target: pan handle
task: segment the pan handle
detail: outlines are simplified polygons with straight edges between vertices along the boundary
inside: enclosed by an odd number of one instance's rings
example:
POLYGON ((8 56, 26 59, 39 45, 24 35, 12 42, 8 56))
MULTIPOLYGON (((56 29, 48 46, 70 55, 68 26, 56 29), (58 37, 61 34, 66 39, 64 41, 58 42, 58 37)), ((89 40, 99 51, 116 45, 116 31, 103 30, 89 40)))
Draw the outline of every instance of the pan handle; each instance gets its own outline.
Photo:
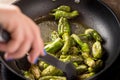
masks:
POLYGON ((5 29, 4 30, 1 24, 0 26, 0 42, 7 42, 11 39, 10 35, 9 31, 8 33, 5 29))

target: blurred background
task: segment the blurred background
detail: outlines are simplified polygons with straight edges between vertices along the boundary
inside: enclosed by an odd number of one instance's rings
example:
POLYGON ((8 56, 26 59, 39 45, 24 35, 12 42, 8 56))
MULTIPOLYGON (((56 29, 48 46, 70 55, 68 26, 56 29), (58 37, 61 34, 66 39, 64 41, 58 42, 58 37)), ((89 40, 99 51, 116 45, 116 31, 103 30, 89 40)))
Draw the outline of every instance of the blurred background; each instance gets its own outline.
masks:
POLYGON ((10 4, 15 1, 17 0, 0 0, 0 3, 5 4, 10 4))
POLYGON ((119 19, 120 21, 120 0, 101 0, 104 2, 110 7, 111 7, 114 12, 115 12, 119 19))

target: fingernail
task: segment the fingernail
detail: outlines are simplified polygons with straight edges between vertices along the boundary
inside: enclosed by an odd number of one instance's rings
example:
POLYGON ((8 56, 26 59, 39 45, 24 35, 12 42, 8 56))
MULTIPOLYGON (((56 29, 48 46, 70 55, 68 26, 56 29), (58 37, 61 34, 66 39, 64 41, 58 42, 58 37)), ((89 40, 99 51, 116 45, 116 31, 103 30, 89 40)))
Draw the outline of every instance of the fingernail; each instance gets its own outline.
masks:
POLYGON ((4 56, 5 60, 8 61, 13 61, 13 57, 12 59, 10 56, 8 56, 7 52, 4 56))
POLYGON ((47 55, 47 53, 44 48, 44 55, 47 55))
POLYGON ((34 64, 36 64, 37 63, 39 58, 38 57, 34 60, 34 64))
POLYGON ((4 60, 8 61, 13 61, 13 59, 9 58, 4 60))

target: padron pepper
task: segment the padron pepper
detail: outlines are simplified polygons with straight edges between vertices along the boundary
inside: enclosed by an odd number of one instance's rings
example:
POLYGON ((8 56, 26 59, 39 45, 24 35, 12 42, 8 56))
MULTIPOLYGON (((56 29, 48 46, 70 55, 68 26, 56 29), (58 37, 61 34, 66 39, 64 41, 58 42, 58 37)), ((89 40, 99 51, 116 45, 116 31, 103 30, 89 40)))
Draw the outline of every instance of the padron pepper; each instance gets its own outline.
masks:
POLYGON ((58 26, 58 33, 61 37, 64 33, 66 33, 70 34, 71 32, 70 26, 68 20, 66 18, 62 17, 59 19, 58 26))
POLYGON ((48 66, 48 67, 44 69, 41 73, 42 76, 59 76, 63 75, 63 72, 55 67, 51 65, 48 66))
POLYGON ((86 65, 82 64, 80 65, 77 67, 76 68, 78 76, 79 75, 87 71, 88 69, 86 65))
POLYGON ((93 44, 92 49, 92 54, 95 59, 97 59, 101 58, 103 54, 102 53, 102 47, 100 42, 98 41, 97 41, 93 44))
POLYGON ((71 19, 79 15, 79 12, 76 10, 75 10, 71 12, 67 12, 58 10, 59 11, 55 11, 57 12, 50 14, 56 17, 54 18, 57 20, 61 18, 62 17, 69 19, 71 19))
POLYGON ((64 43, 64 45, 61 50, 62 54, 67 54, 71 46, 69 45, 71 45, 70 41, 71 43, 70 38, 70 37, 68 33, 64 33, 62 36, 64 43))
POLYGON ((90 67, 94 67, 95 66, 95 62, 92 58, 88 57, 90 58, 87 58, 83 61, 90 67))
POLYGON ((90 73, 86 73, 79 76, 80 80, 84 80, 96 74, 93 72, 90 73))
POLYGON ((71 36, 80 47, 82 52, 86 52, 89 53, 90 51, 88 44, 81 41, 81 40, 76 34, 72 34, 71 36))
POLYGON ((79 64, 83 62, 83 59, 81 55, 61 55, 60 58, 61 61, 68 62, 68 61, 75 62, 79 64))
POLYGON ((103 60, 100 60, 100 59, 96 61, 96 64, 94 68, 96 72, 100 70, 101 68, 102 70, 103 64, 103 60))
POLYGON ((37 65, 33 65, 31 66, 29 71, 33 74, 35 79, 39 79, 41 75, 41 72, 38 66, 37 65))
POLYGON ((79 64, 83 63, 83 59, 81 55, 71 55, 71 60, 69 61, 76 62, 79 64))
POLYGON ((48 64, 43 61, 39 60, 38 65, 40 69, 41 70, 42 70, 48 67, 50 65, 48 64))
POLYGON ((61 38, 57 38, 55 41, 45 46, 45 50, 49 53, 54 53, 62 48, 63 44, 63 42, 61 38))
POLYGON ((94 41, 100 41, 101 43, 102 39, 100 35, 96 30, 92 29, 87 29, 85 30, 85 34, 88 38, 92 38, 96 40, 94 41))
POLYGON ((58 76, 44 76, 39 79, 40 80, 67 80, 66 77, 58 76))
POLYGON ((71 10, 70 6, 62 5, 57 8, 52 10, 53 12, 58 11, 63 11, 70 12, 71 10))
POLYGON ((24 71, 24 75, 27 79, 31 80, 35 80, 34 75, 28 71, 24 71))
POLYGON ((69 62, 71 60, 71 56, 69 55, 61 55, 59 60, 63 61, 64 62, 69 62))
POLYGON ((89 67, 88 70, 90 72, 97 72, 102 69, 103 65, 103 61, 99 59, 100 60, 95 61, 95 66, 93 67, 89 67))
POLYGON ((73 55, 78 55, 80 51, 76 46, 72 46, 71 48, 70 46, 70 49, 68 53, 68 54, 73 55))
POLYGON ((59 36, 58 32, 54 31, 51 33, 51 37, 50 37, 53 42, 55 40, 60 37, 59 36))
POLYGON ((84 59, 90 58, 90 54, 86 52, 84 52, 81 54, 84 59))

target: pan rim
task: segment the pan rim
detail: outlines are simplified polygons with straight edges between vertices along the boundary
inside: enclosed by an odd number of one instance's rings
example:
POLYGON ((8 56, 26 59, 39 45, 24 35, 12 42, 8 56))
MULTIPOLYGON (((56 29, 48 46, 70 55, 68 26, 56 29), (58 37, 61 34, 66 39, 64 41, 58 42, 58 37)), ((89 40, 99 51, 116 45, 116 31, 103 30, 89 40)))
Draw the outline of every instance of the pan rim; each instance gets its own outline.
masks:
MULTIPOLYGON (((119 48, 117 49, 119 49, 117 53, 118 53, 118 56, 116 56, 115 60, 113 60, 108 66, 107 64, 107 68, 106 66, 105 68, 101 70, 93 76, 87 79, 88 80, 90 80, 98 76, 102 73, 103 73, 111 67, 117 59, 120 54, 120 45, 119 48)), ((114 11, 109 7, 111 6, 109 6, 101 0, 97 0, 99 3, 107 9, 109 10, 109 11, 113 16, 118 24, 118 25, 120 29, 120 22, 117 16, 114 11)), ((119 39, 120 39, 120 38, 119 37, 119 39)))
MULTIPOLYGON (((102 1, 101 0, 97 0, 101 5, 102 3, 102 7, 103 6, 109 10, 109 11, 113 16, 118 24, 118 25, 120 29, 120 23, 118 19, 118 18, 113 10, 106 4, 102 1)), ((95 77, 96 77, 108 69, 116 60, 118 56, 116 56, 116 59, 112 61, 109 65, 109 66, 106 67, 102 70, 93 76, 87 79, 91 79, 95 77)), ((26 79, 26 78, 22 76, 17 73, 7 65, 5 61, 0 57, 0 58, 3 64, 4 62, 5 64, 5 66, 14 73, 15 73, 19 76, 25 79, 26 79)), ((120 46, 118 52, 119 53, 120 51, 120 46)), ((17 2, 17 1, 16 0, 16 2, 17 2)), ((120 54, 119 54, 119 55, 120 55, 120 54)))

